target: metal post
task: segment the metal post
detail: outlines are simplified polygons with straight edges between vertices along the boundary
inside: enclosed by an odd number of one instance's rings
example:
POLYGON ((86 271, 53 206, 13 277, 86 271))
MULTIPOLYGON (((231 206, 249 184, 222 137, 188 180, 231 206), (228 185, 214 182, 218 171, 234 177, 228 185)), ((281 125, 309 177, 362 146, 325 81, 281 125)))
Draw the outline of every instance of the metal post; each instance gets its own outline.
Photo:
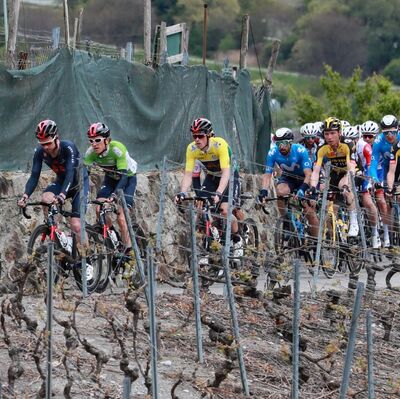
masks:
POLYGON ((300 262, 298 258, 294 262, 294 270, 295 274, 294 285, 294 303, 293 326, 293 338, 292 361, 293 372, 292 389, 292 399, 299 399, 299 332, 300 310, 300 262))
POLYGON ((85 249, 82 257, 81 255, 82 281, 82 291, 83 297, 88 297, 87 286, 87 275, 86 250, 86 206, 85 178, 84 180, 85 172, 85 167, 81 161, 80 167, 79 165, 80 171, 80 208, 81 240, 81 247, 85 249))
POLYGON ((356 190, 354 173, 353 172, 349 172, 350 177, 351 187, 353 193, 357 215, 357 220, 361 237, 361 241, 363 250, 362 253, 362 259, 366 259, 367 249, 366 238, 365 233, 362 222, 360 205, 358 199, 357 190, 356 190))
POLYGON ((3 0, 3 9, 4 21, 5 47, 6 52, 8 49, 8 38, 9 34, 8 17, 8 13, 7 0, 3 0))
POLYGON ((209 6, 205 3, 204 4, 203 24, 203 32, 202 51, 202 57, 203 57, 202 61, 203 65, 206 65, 206 61, 207 43, 207 21, 208 11, 207 7, 209 6))
POLYGON ((48 244, 48 257, 47 280, 47 322, 46 326, 47 334, 47 359, 46 382, 46 399, 52 399, 52 331, 53 309, 53 268, 54 248, 54 244, 51 240, 48 244))
POLYGON ((326 174, 325 179, 325 184, 322 201, 320 215, 319 225, 317 246, 314 264, 316 266, 316 270, 314 270, 313 279, 312 290, 312 294, 314 297, 316 292, 317 286, 317 281, 319 273, 320 265, 320 256, 322 243, 322 239, 323 227, 325 219, 327 208, 327 198, 330 182, 331 163, 328 161, 325 166, 325 170, 326 174))
POLYGON ((368 370, 368 399, 374 399, 375 397, 374 385, 375 385, 374 381, 374 377, 373 354, 373 344, 372 321, 372 316, 370 308, 366 313, 366 319, 367 341, 367 348, 368 370))
POLYGON ((132 42, 127 42, 126 45, 126 59, 128 62, 132 62, 133 48, 133 46, 132 42))
POLYGON ((247 67, 247 54, 248 50, 249 32, 249 15, 245 14, 242 19, 242 30, 241 45, 240 52, 239 69, 243 69, 247 67))
POLYGON ((350 374, 351 370, 351 366, 354 350, 357 331, 358 316, 360 315, 361 301, 364 291, 364 285, 362 282, 358 282, 357 289, 352 316, 347 350, 346 352, 344 370, 340 390, 340 394, 339 399, 346 399, 346 395, 349 383, 350 374))
POLYGON ((150 299, 149 308, 150 336, 151 340, 151 352, 152 374, 152 399, 158 399, 158 385, 157 362, 158 355, 157 340, 157 331, 156 312, 155 308, 156 294, 156 285, 154 269, 153 258, 153 251, 151 246, 147 246, 147 262, 148 268, 147 268, 149 287, 149 301, 150 299))
POLYGON ((59 48, 60 36, 60 27, 56 27, 52 29, 52 49, 55 50, 59 48))
MULTIPOLYGON (((138 244, 137 245, 136 235, 132 227, 132 223, 130 218, 129 211, 127 206, 125 197, 122 189, 118 189, 118 194, 121 202, 129 233, 132 244, 136 259, 137 264, 141 278, 141 284, 145 284, 146 280, 143 262, 138 244)), ((149 306, 148 289, 144 291, 147 303, 149 306)))
POLYGON ((196 217, 194 207, 192 201, 189 206, 190 214, 191 236, 191 262, 193 283, 194 295, 195 320, 196 330, 197 356, 198 361, 200 364, 204 363, 204 360, 202 344, 202 329, 201 320, 200 297, 199 289, 198 268, 197 250, 196 239, 196 217))
POLYGON ((233 191, 234 171, 236 163, 234 156, 232 156, 230 171, 228 198, 228 213, 226 227, 225 245, 223 253, 224 271, 228 298, 232 320, 233 331, 236 343, 241 377, 242 389, 246 397, 249 396, 249 390, 246 370, 244 365, 243 352, 241 342, 235 302, 233 291, 229 261, 230 261, 231 233, 232 214, 233 206, 233 191))
POLYGON ((151 63, 151 0, 144 0, 144 61, 147 66, 151 63))
POLYGON ((159 211, 157 220, 156 243, 156 253, 160 253, 162 245, 162 229, 164 220, 165 200, 167 181, 167 158, 168 157, 164 156, 163 163, 163 167, 161 175, 161 184, 159 204, 159 211))
POLYGON ((131 388, 131 381, 130 377, 126 376, 125 375, 123 382, 123 399, 128 399, 130 398, 131 388))

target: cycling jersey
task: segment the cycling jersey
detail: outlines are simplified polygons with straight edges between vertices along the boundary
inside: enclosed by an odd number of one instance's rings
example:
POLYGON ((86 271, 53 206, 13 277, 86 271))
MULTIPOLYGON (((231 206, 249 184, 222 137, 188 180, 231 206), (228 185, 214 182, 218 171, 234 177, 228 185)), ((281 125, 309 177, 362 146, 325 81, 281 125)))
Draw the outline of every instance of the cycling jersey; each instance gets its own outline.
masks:
POLYGON ((335 151, 329 144, 325 144, 320 147, 317 152, 317 158, 316 165, 321 166, 328 161, 330 161, 332 168, 332 172, 339 174, 343 174, 347 173, 347 163, 354 159, 352 157, 352 143, 348 143, 340 142, 337 149, 335 151))
POLYGON ((265 173, 269 174, 273 173, 275 163, 282 171, 288 175, 293 175, 300 176, 304 177, 304 169, 311 169, 311 162, 309 158, 307 150, 300 144, 292 144, 290 150, 289 154, 285 155, 281 154, 277 146, 271 148, 268 153, 266 160, 265 173))
POLYGON ((65 140, 59 140, 59 150, 57 155, 54 159, 47 153, 46 153, 41 145, 38 145, 35 149, 32 168, 31 175, 25 187, 25 192, 29 197, 33 192, 38 184, 43 162, 53 170, 57 176, 57 180, 60 184, 61 188, 58 194, 63 194, 67 196, 68 191, 78 186, 79 175, 78 170, 80 154, 77 148, 73 142, 65 140))
POLYGON ((112 140, 108 145, 107 151, 102 154, 97 154, 92 147, 87 150, 84 159, 84 164, 88 166, 92 165, 96 165, 103 169, 106 175, 112 179, 116 180, 120 180, 123 175, 132 176, 137 172, 137 162, 131 158, 126 148, 122 143, 112 140))
POLYGON ((362 170, 367 177, 369 173, 369 169, 371 162, 372 153, 372 149, 371 145, 362 139, 359 139, 356 146, 356 153, 361 164, 363 169, 362 170))
POLYGON ((308 148, 305 144, 304 140, 303 140, 300 142, 301 146, 302 144, 307 151, 312 165, 313 164, 314 164, 316 160, 316 155, 318 148, 318 146, 315 142, 311 148, 308 148))
MULTIPOLYGON (((382 182, 386 177, 388 170, 391 157, 392 148, 393 144, 389 143, 386 139, 385 135, 381 132, 375 139, 372 146, 372 153, 370 169, 370 176, 376 181, 382 182)), ((395 142, 399 140, 400 136, 398 132, 395 142)))
POLYGON ((195 161, 198 160, 204 167, 208 175, 221 176, 222 170, 230 167, 231 150, 226 141, 220 137, 210 137, 208 147, 206 151, 199 150, 194 142, 190 143, 187 148, 186 155, 186 162, 185 171, 192 172, 195 167, 195 161))

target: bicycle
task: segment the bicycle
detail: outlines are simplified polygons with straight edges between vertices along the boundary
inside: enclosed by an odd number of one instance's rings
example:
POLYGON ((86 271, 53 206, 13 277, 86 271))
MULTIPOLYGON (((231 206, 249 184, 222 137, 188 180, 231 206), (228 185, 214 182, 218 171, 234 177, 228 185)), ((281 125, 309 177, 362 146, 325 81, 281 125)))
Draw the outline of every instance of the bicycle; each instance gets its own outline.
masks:
MULTIPOLYGON (((197 220, 198 241, 198 264, 200 271, 199 276, 201 280, 202 287, 207 288, 222 277, 223 269, 220 265, 222 262, 222 255, 221 251, 225 243, 226 220, 220 216, 215 215, 216 208, 207 197, 196 196, 192 198, 185 198, 184 201, 196 201, 199 205, 197 209, 199 213, 197 220)), ((259 254, 259 235, 257 226, 254 220, 247 217, 244 221, 238 221, 239 227, 238 235, 241 237, 243 246, 239 249, 237 254, 233 252, 229 258, 231 268, 241 272, 249 269, 250 275, 249 279, 253 280, 258 274, 256 270, 258 268, 257 261, 259 254)), ((250 199, 245 195, 241 195, 241 200, 250 199)), ((191 253, 188 257, 189 267, 191 264, 191 253)))
MULTIPOLYGON (((35 264, 46 281, 48 259, 47 254, 49 241, 54 242, 53 283, 57 284, 61 277, 67 277, 72 270, 74 278, 79 289, 83 291, 81 258, 78 252, 75 236, 71 233, 65 234, 58 226, 56 214, 59 214, 65 217, 72 217, 71 212, 64 211, 59 206, 42 202, 32 202, 26 204, 26 207, 21 209, 25 218, 32 219, 25 209, 29 206, 44 206, 49 208, 47 219, 44 223, 37 226, 32 233, 29 239, 27 247, 27 252, 32 258, 35 264)), ((93 249, 86 258, 87 292, 90 294, 96 291, 103 268, 102 258, 96 250, 98 241, 96 233, 87 226, 86 231, 89 246, 93 249)))
MULTIPOLYGON (((90 229, 100 237, 99 243, 101 247, 101 252, 102 256, 105 260, 105 266, 99 280, 99 282, 96 288, 96 292, 101 293, 105 291, 111 280, 115 282, 118 274, 122 274, 126 271, 131 272, 134 266, 135 259, 124 253, 125 249, 117 230, 107 224, 106 217, 106 213, 111 213, 118 214, 118 210, 115 204, 104 201, 93 200, 88 203, 99 206, 99 216, 98 221, 95 225, 91 225, 90 229)), ((141 257, 144 258, 147 243, 142 229, 137 223, 131 223, 137 239, 139 248, 141 253, 141 257)), ((142 282, 138 270, 136 270, 132 273, 128 273, 130 282, 134 288, 138 288, 142 282)))

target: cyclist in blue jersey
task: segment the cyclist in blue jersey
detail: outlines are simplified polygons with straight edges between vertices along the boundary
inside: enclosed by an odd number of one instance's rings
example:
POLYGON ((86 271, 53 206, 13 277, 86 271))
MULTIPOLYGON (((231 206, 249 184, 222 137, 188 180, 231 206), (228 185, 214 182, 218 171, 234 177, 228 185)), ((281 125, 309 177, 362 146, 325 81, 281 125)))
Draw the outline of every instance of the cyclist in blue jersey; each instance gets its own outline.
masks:
MULTIPOLYGON (((59 139, 57 124, 53 121, 48 119, 42 121, 37 125, 36 132, 36 136, 39 144, 36 148, 34 153, 32 169, 30 178, 26 184, 23 196, 18 202, 18 206, 25 207, 27 201, 37 186, 42 168, 43 162, 55 172, 56 178, 44 191, 42 195, 42 202, 59 204, 63 205, 66 199, 70 197, 72 204, 72 216, 70 221, 71 229, 76 236, 79 243, 80 241, 80 210, 79 169, 78 169, 80 157, 79 151, 73 142, 59 139)), ((86 195, 89 187, 87 173, 85 170, 84 179, 84 184, 86 195)), ((44 207, 44 213, 47 214, 48 209, 44 207)))
POLYGON ((382 133, 377 136, 374 141, 372 147, 372 153, 370 169, 370 176, 375 185, 375 193, 377 204, 381 214, 382 218, 384 234, 384 247, 390 247, 389 227, 391 223, 390 216, 390 208, 386 201, 384 193, 384 188, 387 184, 387 175, 391 158, 391 154, 392 146, 399 140, 400 136, 398 132, 398 119, 393 115, 385 115, 380 122, 382 133))
MULTIPOLYGON (((287 195, 295 192, 298 198, 304 198, 305 192, 309 189, 309 185, 312 172, 312 165, 307 151, 302 145, 293 143, 293 134, 291 130, 287 128, 281 128, 276 131, 274 138, 275 146, 271 147, 267 155, 265 171, 263 177, 262 188, 260 191, 259 198, 261 202, 269 196, 269 191, 275 164, 281 169, 282 173, 277 184, 276 191, 278 197, 287 195)), ((316 237, 318 232, 318 222, 314 207, 309 205, 306 201, 303 201, 303 206, 305 210, 305 214, 310 225, 312 237, 316 237)), ((278 200, 277 205, 282 218, 286 212, 284 200, 278 200)))

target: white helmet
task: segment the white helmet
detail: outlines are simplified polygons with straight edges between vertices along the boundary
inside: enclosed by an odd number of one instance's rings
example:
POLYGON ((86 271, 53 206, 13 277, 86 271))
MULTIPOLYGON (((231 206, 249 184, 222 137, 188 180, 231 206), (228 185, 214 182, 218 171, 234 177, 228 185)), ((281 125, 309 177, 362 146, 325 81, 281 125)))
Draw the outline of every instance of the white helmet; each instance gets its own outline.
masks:
POLYGON ((300 133, 302 136, 303 137, 317 137, 318 129, 317 131, 316 127, 314 123, 307 123, 300 127, 300 133))
POLYGON ((352 125, 346 120, 341 120, 342 129, 346 127, 350 127, 352 125))
POLYGON ((294 137, 292 132, 289 128, 283 127, 276 130, 274 138, 275 141, 284 140, 293 140, 294 137))
POLYGON ((382 129, 383 130, 387 130, 391 128, 397 128, 399 123, 398 122, 397 118, 393 115, 389 114, 390 115, 385 115, 381 120, 380 125, 382 129))
POLYGON ((361 135, 368 134, 375 135, 379 134, 380 129, 378 124, 376 122, 368 120, 361 125, 360 128, 361 135))
POLYGON ((345 138, 354 140, 359 138, 359 135, 357 126, 346 126, 348 127, 344 127, 342 131, 342 136, 345 138))

